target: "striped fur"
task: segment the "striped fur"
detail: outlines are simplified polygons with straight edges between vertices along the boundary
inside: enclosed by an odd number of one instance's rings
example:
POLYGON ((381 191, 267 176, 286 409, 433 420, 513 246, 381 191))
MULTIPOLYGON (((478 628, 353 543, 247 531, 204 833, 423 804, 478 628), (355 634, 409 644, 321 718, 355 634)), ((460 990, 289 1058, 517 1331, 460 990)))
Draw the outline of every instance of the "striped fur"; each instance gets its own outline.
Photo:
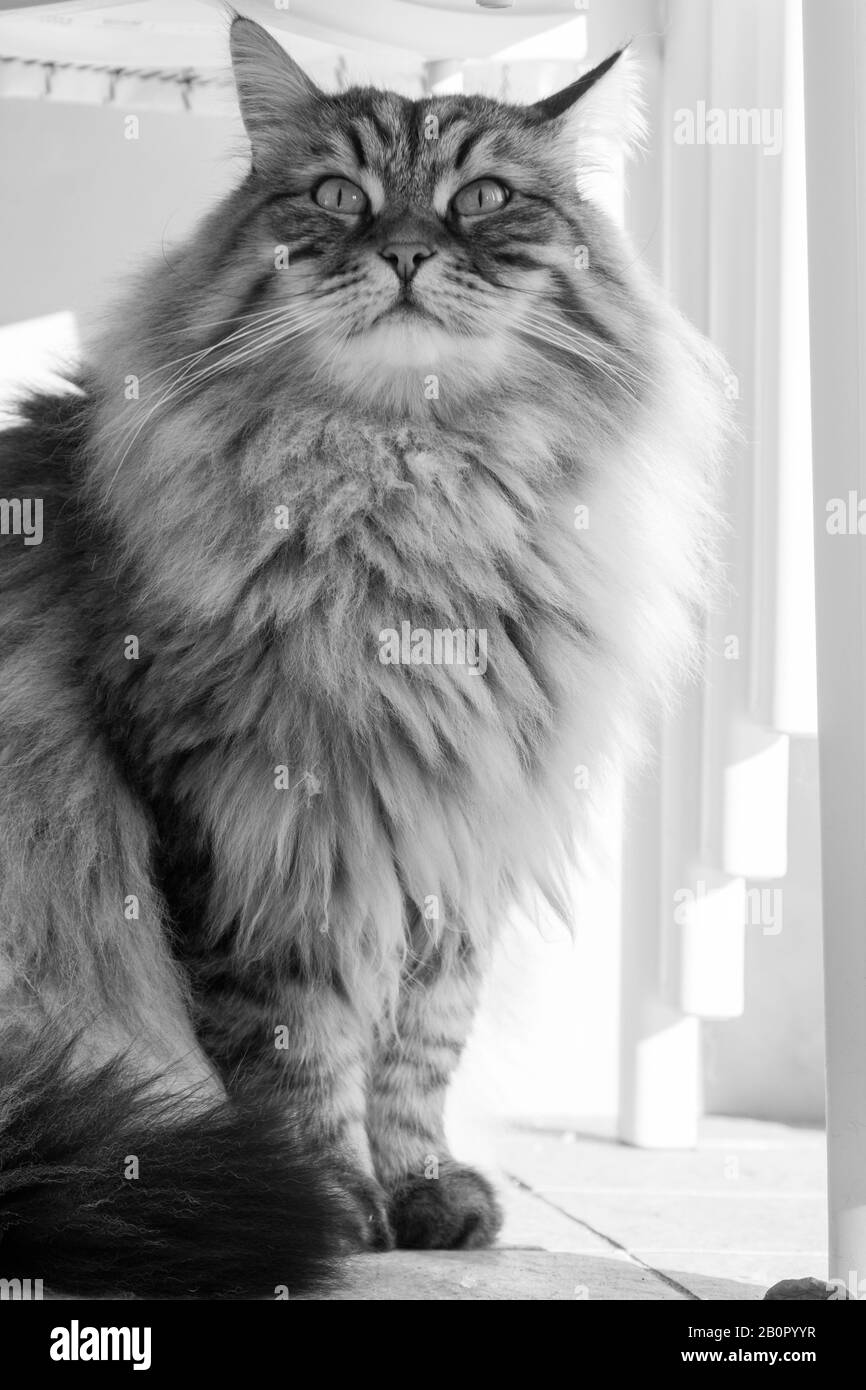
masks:
POLYGON ((612 767, 641 756, 646 716, 696 664, 697 610, 709 592, 715 539, 714 480, 726 422, 718 361, 642 272, 621 235, 584 194, 620 62, 538 107, 510 107, 476 96, 410 101, 376 90, 321 94, 257 25, 238 19, 231 33, 239 93, 253 152, 250 172, 172 261, 144 274, 90 353, 77 397, 33 402, 2 445, 2 495, 44 497, 47 535, 39 551, 3 540, 7 601, 0 645, 3 978, 8 1012, 24 1025, 49 1017, 60 1033, 90 1021, 81 1067, 112 1059, 135 1037, 140 1067, 200 1088, 215 1106, 268 1089, 311 1133, 370 1244, 473 1245, 492 1239, 500 1218, 490 1185, 449 1156, 442 1127, 443 1098, 471 1022, 478 981, 504 913, 540 893, 567 915, 561 871, 590 833, 593 795, 612 767), (381 662, 382 633, 402 626, 485 632, 488 668, 381 662), (500 212, 467 220, 454 213, 453 194, 477 177, 498 178, 511 192, 500 212), (318 184, 335 176, 362 188, 369 210, 349 218, 315 203, 318 184), (406 292, 382 250, 395 241, 422 243, 430 253, 406 292), (575 768, 586 768, 590 790, 575 791, 575 768), (134 923, 122 917, 130 894, 139 904, 134 923))

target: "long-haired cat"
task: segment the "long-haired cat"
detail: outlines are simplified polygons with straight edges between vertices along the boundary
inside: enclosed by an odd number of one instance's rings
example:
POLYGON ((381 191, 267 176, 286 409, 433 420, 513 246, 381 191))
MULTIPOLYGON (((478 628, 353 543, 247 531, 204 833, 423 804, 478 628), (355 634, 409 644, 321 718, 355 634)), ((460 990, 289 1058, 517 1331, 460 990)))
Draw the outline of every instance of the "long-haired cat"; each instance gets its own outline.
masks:
POLYGON ((468 1032, 485 959, 506 912, 534 891, 566 911, 560 871, 585 828, 587 792, 574 790, 576 766, 597 786, 608 766, 640 752, 644 715, 694 662, 696 621, 714 545, 713 476, 724 427, 723 391, 713 353, 665 302, 586 187, 619 54, 560 93, 525 108, 457 94, 414 101, 370 88, 325 95, 254 22, 236 18, 230 36, 240 105, 253 154, 248 174, 172 261, 146 273, 83 368, 76 392, 32 398, 2 440, 0 491, 8 504, 42 502, 43 544, 4 534, 0 660, 0 918, 3 1042, 0 1072, 0 1266, 79 1293, 222 1298, 315 1288, 351 1246, 471 1247, 493 1240, 501 1218, 490 1181, 448 1154, 442 1121, 444 1096, 468 1032))

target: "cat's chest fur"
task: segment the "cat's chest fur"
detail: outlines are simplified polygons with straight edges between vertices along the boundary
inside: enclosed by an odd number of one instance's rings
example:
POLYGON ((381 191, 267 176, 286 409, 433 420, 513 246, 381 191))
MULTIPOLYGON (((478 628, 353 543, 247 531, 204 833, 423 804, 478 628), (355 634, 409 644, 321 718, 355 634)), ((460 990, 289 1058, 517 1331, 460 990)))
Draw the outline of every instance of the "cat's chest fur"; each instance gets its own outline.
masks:
MULTIPOLYGON (((499 878, 521 838, 526 851, 539 821, 569 668, 586 661, 591 640, 580 612, 571 494, 575 487, 532 422, 487 419, 480 432, 413 426, 387 428, 346 420, 274 422, 249 438, 235 461, 236 496, 232 507, 200 499, 218 533, 192 533, 177 575, 163 565, 159 582, 183 584, 185 594, 207 594, 212 614, 194 636, 162 634, 136 697, 150 707, 150 756, 175 779, 174 792, 196 813, 215 849, 222 920, 289 912, 296 934, 332 918, 359 925, 376 913, 402 922, 405 901, 467 905, 499 878)), ((208 474, 192 470, 191 482, 211 492, 208 474)))
POLYGON ((400 698, 444 699, 452 685, 467 700, 465 652, 485 643, 492 676, 486 685, 502 702, 502 685, 516 649, 525 665, 551 624, 574 639, 581 596, 571 585, 578 553, 572 515, 576 468, 570 477, 533 422, 484 418, 470 431, 423 424, 393 426, 338 416, 322 418, 300 413, 259 426, 218 470, 187 457, 185 541, 168 551, 157 578, 169 603, 202 610, 191 641, 189 620, 175 634, 169 621, 153 644, 154 676, 172 674, 161 688, 169 702, 197 709, 228 736, 246 727, 246 703, 231 701, 241 668, 261 684, 259 712, 274 726, 299 697, 328 706, 335 721, 343 710, 363 726, 378 712, 364 700, 386 700, 397 675, 385 667, 403 667, 400 698), (449 680, 440 679, 431 667, 448 668, 449 680))
MULTIPOLYGON (((291 582, 283 598, 294 613, 306 602, 320 604, 320 615, 328 625, 342 621, 349 588, 372 606, 365 616, 374 618, 378 602, 389 607, 419 605, 447 620, 458 620, 464 607, 495 605, 508 596, 502 579, 520 565, 537 523, 556 524, 549 514, 554 461, 544 439, 529 437, 525 427, 509 431, 507 422, 482 418, 479 429, 459 430, 422 425, 391 427, 338 417, 324 422, 293 420, 289 439, 277 429, 252 445, 242 461, 240 478, 260 516, 256 561, 265 575, 268 564, 290 566, 291 582)), ((281 602, 272 587, 268 592, 278 609, 281 602)))

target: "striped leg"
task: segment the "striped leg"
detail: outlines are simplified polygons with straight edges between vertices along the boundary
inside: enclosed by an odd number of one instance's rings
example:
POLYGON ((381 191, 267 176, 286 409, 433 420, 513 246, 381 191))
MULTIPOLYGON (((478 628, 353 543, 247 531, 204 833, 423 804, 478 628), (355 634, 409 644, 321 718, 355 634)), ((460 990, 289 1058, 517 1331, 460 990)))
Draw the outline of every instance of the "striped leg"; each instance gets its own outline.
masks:
POLYGON ((320 1142, 324 1160, 334 1162, 359 1217, 359 1242, 363 1247, 388 1248, 392 1241, 385 1210, 384 1195, 375 1177, 365 1125, 366 1094, 372 1042, 372 1024, 362 1017, 339 982, 312 980, 297 970, 281 978, 272 965, 263 965, 257 972, 227 969, 224 958, 216 971, 213 959, 207 966, 207 985, 201 996, 200 1034, 205 1051, 215 1059, 230 1091, 261 1087, 285 1096, 287 1107, 320 1142))
POLYGON ((440 952, 406 972, 401 988, 395 1028, 380 1035, 375 1056, 367 1112, 368 1132, 376 1171, 389 1196, 389 1214, 397 1245, 412 1248, 473 1248, 491 1243, 500 1227, 501 1216, 493 1189, 484 1177, 471 1168, 456 1162, 448 1151, 444 1131, 444 1107, 447 1088, 462 1051, 474 1012, 479 981, 477 967, 469 952, 447 958, 440 952))

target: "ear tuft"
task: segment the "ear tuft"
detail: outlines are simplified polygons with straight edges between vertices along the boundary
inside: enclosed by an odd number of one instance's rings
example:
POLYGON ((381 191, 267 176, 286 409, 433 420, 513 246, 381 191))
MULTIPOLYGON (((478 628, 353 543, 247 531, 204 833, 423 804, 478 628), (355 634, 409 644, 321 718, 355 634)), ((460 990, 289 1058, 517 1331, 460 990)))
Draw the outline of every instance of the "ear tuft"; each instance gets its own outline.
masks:
POLYGON ((603 172, 610 166, 612 152, 631 154, 642 146, 646 134, 637 64, 632 51, 627 44, 569 86, 534 104, 530 109, 545 121, 553 137, 568 142, 569 156, 576 165, 579 187, 584 174, 603 172))
POLYGON ((560 115, 585 96, 595 85, 622 57, 626 50, 625 46, 606 58, 594 68, 566 87, 534 104, 533 109, 546 120, 560 115))
POLYGON ((241 115, 254 151, 265 133, 277 125, 290 122, 295 108, 321 97, 322 93, 299 66, 263 26, 248 18, 237 16, 232 21, 230 33, 230 50, 241 115))

